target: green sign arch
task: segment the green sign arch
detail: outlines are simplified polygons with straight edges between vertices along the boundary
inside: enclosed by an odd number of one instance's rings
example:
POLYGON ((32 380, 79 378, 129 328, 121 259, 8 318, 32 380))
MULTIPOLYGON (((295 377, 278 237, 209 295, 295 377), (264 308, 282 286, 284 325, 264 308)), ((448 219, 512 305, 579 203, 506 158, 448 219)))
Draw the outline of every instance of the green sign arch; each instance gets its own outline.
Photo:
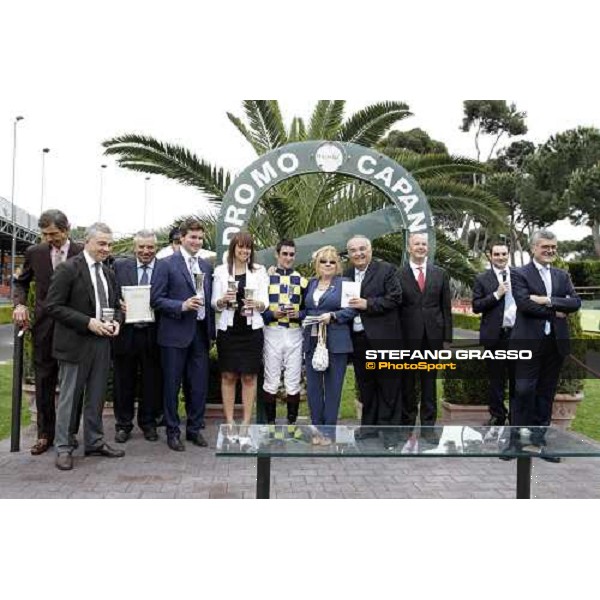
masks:
MULTIPOLYGON (((432 214, 426 197, 413 177, 399 164, 388 157, 371 149, 353 143, 324 141, 308 141, 288 144, 263 155, 246 168, 232 183, 224 196, 217 226, 217 249, 219 262, 228 247, 231 237, 240 230, 246 229, 253 211, 260 199, 269 189, 290 178, 308 174, 323 173, 336 173, 349 176, 373 185, 391 200, 392 206, 364 215, 352 220, 296 238, 298 264, 308 262, 316 249, 328 243, 341 250, 345 250, 346 241, 353 235, 361 233, 373 239, 392 232, 419 233, 427 234, 432 258, 435 252, 435 239, 432 214)), ((258 253, 259 262, 266 263, 272 255, 272 249, 265 249, 258 253)))

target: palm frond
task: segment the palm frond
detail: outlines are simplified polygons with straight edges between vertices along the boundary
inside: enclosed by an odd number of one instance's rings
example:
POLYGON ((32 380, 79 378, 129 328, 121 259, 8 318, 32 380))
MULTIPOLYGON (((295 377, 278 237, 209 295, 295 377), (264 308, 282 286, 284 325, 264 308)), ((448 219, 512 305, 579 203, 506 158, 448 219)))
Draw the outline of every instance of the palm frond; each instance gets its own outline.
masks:
POLYGON ((438 177, 420 181, 421 188, 428 198, 432 211, 436 214, 458 214, 466 212, 471 215, 477 220, 484 220, 490 224, 503 225, 506 215, 506 208, 497 197, 479 187, 474 187, 463 184, 457 183, 444 177, 438 177))
POLYGON ((277 101, 271 100, 244 100, 243 105, 257 144, 256 148, 261 148, 256 152, 263 154, 286 143, 286 134, 281 115, 277 101))
POLYGON ((320 140, 318 139, 332 140, 337 138, 342 123, 345 104, 345 100, 319 100, 311 118, 308 136, 311 139, 320 140))
POLYGON ((288 135, 288 143, 303 141, 307 140, 306 139, 306 131, 303 119, 299 117, 293 117, 292 121, 288 135))
POLYGON ((162 143, 152 137, 135 134, 126 134, 103 142, 104 154, 118 157, 117 162, 119 166, 135 171, 154 174, 159 174, 184 184, 195 187, 205 194, 212 203, 220 203, 232 180, 232 176, 222 168, 213 165, 200 159, 190 151, 180 146, 162 143))
POLYGON ((408 105, 400 102, 384 102, 369 106, 357 112, 347 121, 340 127, 338 138, 341 141, 351 142, 370 147, 375 145, 389 128, 395 123, 400 120, 411 116, 408 105))
POLYGON ((260 154, 264 151, 264 147, 257 141, 252 133, 238 117, 227 111, 227 116, 231 122, 235 125, 238 130, 251 145, 256 152, 260 154))
POLYGON ((386 148, 380 148, 381 152, 394 160, 414 175, 431 176, 437 174, 469 174, 474 172, 479 173, 488 171, 487 167, 480 162, 465 157, 440 153, 419 154, 406 149, 386 148))

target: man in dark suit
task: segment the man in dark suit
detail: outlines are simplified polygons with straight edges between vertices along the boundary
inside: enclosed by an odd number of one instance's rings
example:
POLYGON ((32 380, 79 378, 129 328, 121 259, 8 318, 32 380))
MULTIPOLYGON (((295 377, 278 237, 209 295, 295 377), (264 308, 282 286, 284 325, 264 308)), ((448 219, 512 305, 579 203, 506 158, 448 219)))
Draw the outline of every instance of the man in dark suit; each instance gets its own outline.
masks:
POLYGON ((185 447, 180 439, 178 404, 178 393, 183 379, 185 378, 187 420, 186 425, 186 439, 198 446, 208 446, 200 431, 203 422, 208 386, 210 342, 215 337, 214 324, 214 312, 211 307, 212 285, 212 268, 209 263, 198 256, 204 237, 204 226, 193 218, 180 223, 181 247, 179 251, 157 263, 151 293, 151 304, 160 314, 157 337, 160 348, 164 382, 163 387, 164 416, 166 421, 168 446, 175 451, 184 451, 185 447), (204 273, 202 288, 197 291, 196 276, 204 273))
POLYGON ((570 336, 566 314, 578 311, 582 303, 577 295, 567 272, 550 266, 556 258, 557 242, 556 235, 547 230, 539 230, 533 234, 531 241, 532 262, 512 272, 512 288, 517 308, 517 313, 510 344, 514 348, 532 350, 532 360, 520 360, 517 364, 514 415, 514 425, 532 428, 530 440, 534 450, 540 452, 542 457, 552 462, 559 462, 557 458, 543 456, 544 434, 542 427, 549 426, 551 421, 552 406, 561 367, 565 358, 570 352, 570 336))
MULTIPOLYGON (((401 269, 400 280, 402 291, 401 323, 404 343, 410 350, 441 350, 452 342, 452 327, 451 300, 448 274, 445 270, 428 262, 428 239, 426 234, 414 233, 409 235, 408 246, 409 262, 401 269)), ((416 377, 420 377, 421 392, 420 413, 420 425, 425 426, 435 426, 437 412, 436 371, 410 371, 404 375, 405 386, 403 404, 403 424, 411 426, 415 424, 419 408, 416 392, 416 377)))
POLYGON ((103 263, 110 254, 112 243, 112 233, 109 227, 102 223, 95 223, 87 229, 83 252, 57 267, 47 295, 47 312, 55 321, 53 354, 59 361, 60 394, 58 403, 55 442, 57 452, 56 465, 59 470, 69 470, 73 468, 72 452, 74 448, 68 433, 77 414, 77 401, 81 394, 85 394, 84 411, 84 428, 85 456, 98 455, 112 458, 124 456, 124 452, 112 448, 104 442, 102 412, 110 365, 110 339, 119 334, 119 323, 122 318, 114 275, 103 263), (112 320, 107 314, 112 308, 113 312, 112 320))
MULTIPOLYGON (((135 397, 139 383, 140 391, 137 413, 137 423, 147 441, 158 441, 157 419, 162 410, 162 375, 159 349, 156 337, 156 324, 149 322, 124 324, 113 343, 115 392, 114 407, 116 426, 115 442, 124 443, 130 438, 133 427, 135 397)), ((114 269, 120 297, 122 299, 122 288, 129 286, 149 286, 153 283, 156 261, 157 238, 154 232, 142 230, 134 235, 134 247, 135 259, 122 259, 115 262, 114 269)), ((122 307, 127 310, 125 303, 122 307)))
MULTIPOLYGON (((491 268, 476 277, 473 289, 473 313, 482 314, 480 325, 480 342, 486 349, 493 350, 508 350, 508 343, 516 318, 516 305, 510 287, 511 274, 508 265, 509 252, 506 243, 493 244, 490 252, 491 268)), ((487 359, 489 382, 489 405, 490 419, 487 424, 491 426, 503 426, 510 415, 514 401, 515 383, 513 361, 487 359), (504 403, 504 393, 507 374, 509 383, 509 414, 504 403)))
MULTIPOLYGON (((386 349, 399 348, 402 335, 399 310, 402 299, 402 291, 396 267, 386 262, 376 262, 372 260, 372 248, 370 240, 364 236, 358 235, 347 241, 348 255, 353 266, 345 271, 344 276, 355 282, 360 282, 360 297, 350 299, 349 306, 359 311, 352 324, 352 336, 355 374, 362 406, 361 426, 388 425, 400 425, 402 405, 401 380, 399 376, 385 377, 373 370, 366 370, 365 351, 369 349, 386 349)), ((390 446, 394 445, 392 437, 386 436, 384 431, 384 443, 390 446)), ((370 430, 361 430, 357 437, 367 436, 370 430)))
MULTIPOLYGON (((58 378, 58 363, 52 355, 52 345, 54 322, 46 312, 46 298, 52 275, 59 264, 81 252, 84 246, 69 240, 70 226, 66 215, 58 210, 47 210, 40 217, 38 223, 43 241, 26 249, 22 274, 15 280, 13 321, 22 328, 29 328, 30 322, 27 301, 30 284, 35 281, 35 308, 32 332, 35 375, 37 418, 37 440, 30 450, 33 455, 38 455, 47 451, 54 441, 56 416, 55 405, 55 391, 58 378)), ((72 433, 76 433, 79 418, 72 433)))

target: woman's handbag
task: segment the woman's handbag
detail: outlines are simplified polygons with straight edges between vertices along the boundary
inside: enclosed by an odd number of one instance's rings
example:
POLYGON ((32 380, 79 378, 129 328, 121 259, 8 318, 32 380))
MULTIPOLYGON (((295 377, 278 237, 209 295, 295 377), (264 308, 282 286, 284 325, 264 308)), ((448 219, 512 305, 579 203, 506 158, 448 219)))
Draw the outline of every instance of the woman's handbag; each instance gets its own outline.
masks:
POLYGON ((321 372, 326 371, 329 365, 329 353, 326 345, 327 335, 327 327, 325 323, 319 323, 318 328, 318 338, 316 347, 312 359, 312 366, 315 371, 321 372))

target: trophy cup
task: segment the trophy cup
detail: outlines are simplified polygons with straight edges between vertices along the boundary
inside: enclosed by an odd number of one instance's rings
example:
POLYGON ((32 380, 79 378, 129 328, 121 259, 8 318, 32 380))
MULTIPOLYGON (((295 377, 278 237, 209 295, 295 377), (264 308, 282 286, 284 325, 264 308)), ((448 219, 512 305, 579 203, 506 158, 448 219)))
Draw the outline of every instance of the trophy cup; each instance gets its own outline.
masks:
MULTIPOLYGON (((254 300, 255 296, 255 290, 251 288, 245 288, 245 299, 248 300, 254 300)), ((252 317, 253 315, 253 308, 251 308, 245 307, 244 310, 243 315, 246 317, 252 317)))
POLYGON ((113 323, 115 315, 115 310, 112 308, 106 307, 101 309, 101 320, 105 323, 110 324, 114 332, 114 327, 113 323))
POLYGON ((196 297, 200 299, 203 306, 205 298, 204 289, 204 281, 205 273, 202 272, 194 274, 195 285, 196 291, 196 297))
POLYGON ((281 295, 287 298, 286 302, 280 304, 279 310, 287 315, 287 313, 293 310, 293 305, 290 301, 290 286, 286 284, 282 284, 280 287, 280 291, 281 295))
MULTIPOLYGON (((228 281, 228 291, 232 291, 236 293, 237 295, 238 283, 240 282, 236 281, 232 276, 228 281)), ((227 303, 227 307, 228 309, 237 310, 238 306, 237 299, 227 303)))

